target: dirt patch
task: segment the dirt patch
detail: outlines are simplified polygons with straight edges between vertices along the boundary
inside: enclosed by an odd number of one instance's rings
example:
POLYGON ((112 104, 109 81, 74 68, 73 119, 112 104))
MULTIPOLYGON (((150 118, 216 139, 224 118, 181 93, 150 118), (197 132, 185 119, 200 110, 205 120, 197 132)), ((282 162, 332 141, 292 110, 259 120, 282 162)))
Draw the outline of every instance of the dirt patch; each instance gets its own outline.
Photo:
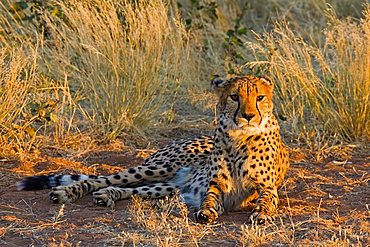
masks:
POLYGON ((217 223, 211 226, 202 226, 188 220, 183 229, 178 231, 176 223, 180 216, 169 217, 156 207, 147 209, 144 219, 138 220, 132 208, 131 201, 119 201, 113 209, 93 206, 91 194, 72 204, 60 205, 52 204, 48 198, 48 191, 17 192, 15 185, 16 181, 20 180, 21 174, 70 173, 78 173, 109 174, 140 163, 151 151, 132 152, 102 150, 87 153, 73 161, 67 158, 49 156, 31 166, 14 160, 2 161, 0 165, 1 186, 0 191, 0 246, 84 246, 141 245, 147 246, 171 244, 176 245, 226 246, 245 245, 261 245, 268 246, 280 244, 285 245, 331 245, 335 246, 350 245, 365 246, 370 243, 370 215, 369 211, 370 199, 370 166, 369 157, 366 153, 354 155, 351 160, 343 161, 332 160, 320 163, 305 162, 293 160, 284 186, 280 191, 280 199, 279 215, 274 225, 255 228, 247 224, 249 212, 234 212, 223 215, 217 223), (168 225, 169 231, 157 232, 155 224, 161 225, 163 220, 168 225), (189 233, 184 238, 187 226, 189 233), (148 224, 149 220, 157 223, 148 224), (158 218, 158 222, 153 219, 158 218))

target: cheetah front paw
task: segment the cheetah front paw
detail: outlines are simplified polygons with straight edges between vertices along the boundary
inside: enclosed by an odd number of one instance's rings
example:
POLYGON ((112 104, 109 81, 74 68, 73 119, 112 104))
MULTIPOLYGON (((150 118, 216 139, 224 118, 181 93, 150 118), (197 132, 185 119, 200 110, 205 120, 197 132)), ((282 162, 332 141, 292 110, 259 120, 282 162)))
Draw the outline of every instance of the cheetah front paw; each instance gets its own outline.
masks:
POLYGON ((56 204, 62 204, 67 202, 71 202, 72 201, 68 196, 68 195, 67 191, 66 191, 64 186, 60 186, 52 188, 52 190, 49 194, 49 197, 52 202, 56 204))
POLYGON ((258 206, 253 210, 252 214, 249 219, 250 223, 255 224, 261 224, 272 223, 274 218, 266 213, 262 212, 259 206, 258 206))
POLYGON ((115 203, 114 202, 113 197, 112 199, 112 195, 109 190, 110 189, 102 189, 93 193, 93 198, 94 204, 99 205, 97 206, 111 207, 113 208, 115 203))
POLYGON ((198 223, 205 224, 209 224, 217 220, 218 216, 218 214, 215 210, 205 209, 204 210, 200 210, 194 214, 195 218, 198 223))

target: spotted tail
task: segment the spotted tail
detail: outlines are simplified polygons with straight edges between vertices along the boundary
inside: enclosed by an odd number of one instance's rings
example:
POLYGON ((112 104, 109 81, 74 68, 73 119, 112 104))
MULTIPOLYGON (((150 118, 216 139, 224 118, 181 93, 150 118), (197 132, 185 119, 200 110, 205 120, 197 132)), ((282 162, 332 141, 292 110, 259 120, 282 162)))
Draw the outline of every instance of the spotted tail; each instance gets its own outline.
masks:
POLYGON ((86 179, 97 178, 97 176, 93 175, 74 174, 76 175, 47 175, 33 176, 27 177, 17 183, 17 190, 20 191, 25 190, 29 191, 34 190, 39 190, 51 188, 61 185, 67 185, 72 183, 75 181, 85 180, 86 179))

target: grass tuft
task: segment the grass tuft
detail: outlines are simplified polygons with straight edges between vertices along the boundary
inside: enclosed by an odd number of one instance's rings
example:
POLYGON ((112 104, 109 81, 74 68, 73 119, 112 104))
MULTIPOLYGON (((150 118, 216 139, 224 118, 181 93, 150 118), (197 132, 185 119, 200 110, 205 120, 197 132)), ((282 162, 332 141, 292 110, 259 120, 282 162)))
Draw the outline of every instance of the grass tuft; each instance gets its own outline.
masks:
POLYGON ((369 140, 370 129, 369 125, 370 113, 369 103, 370 90, 370 51, 369 47, 370 37, 370 9, 368 5, 364 12, 364 18, 359 21, 351 19, 339 20, 331 9, 327 14, 329 22, 325 32, 325 42, 323 47, 309 44, 298 34, 292 30, 286 22, 278 22, 272 32, 256 36, 259 43, 249 43, 249 48, 252 49, 257 58, 256 64, 252 62, 247 65, 264 65, 276 82, 276 105, 282 116, 287 115, 291 122, 292 129, 305 134, 308 139, 313 139, 317 134, 327 133, 326 137, 333 138, 337 140, 358 141, 369 140))
POLYGON ((29 102, 29 96, 35 85, 35 70, 36 66, 34 62, 35 56, 27 56, 19 50, 4 47, 0 51, 0 135, 1 147, 6 143, 17 149, 25 148, 29 150, 35 139, 35 133, 31 125, 34 119, 25 120, 26 114, 27 114, 26 107, 29 102))
POLYGON ((135 3, 131 1, 122 1, 84 2, 72 0, 58 4, 64 17, 67 21, 48 19, 47 25, 51 38, 52 45, 44 46, 45 61, 51 75, 57 78, 67 77, 70 85, 81 93, 83 98, 78 104, 81 111, 95 129, 106 139, 113 139, 128 133, 143 133, 148 126, 158 119, 158 114, 163 111, 184 78, 181 67, 188 49, 186 33, 177 16, 169 16, 167 6, 161 1, 142 1, 135 3))
MULTIPOLYGON (((200 108, 199 115, 204 114, 204 108, 213 109, 202 102, 210 98, 206 92, 207 82, 213 75, 226 75, 242 73, 249 69, 256 73, 267 70, 277 83, 276 104, 280 116, 289 120, 290 131, 294 136, 318 147, 350 141, 360 142, 369 140, 369 74, 369 7, 362 1, 311 1, 303 4, 298 1, 268 1, 262 5, 253 0, 245 5, 235 1, 228 3, 195 1, 188 3, 181 1, 177 4, 160 1, 79 1, 73 0, 45 3, 35 0, 28 2, 5 1, 0 4, 0 43, 9 51, 16 48, 18 56, 25 57, 32 68, 24 92, 33 87, 33 91, 13 98, 13 104, 18 111, 28 112, 28 116, 23 119, 17 112, 7 118, 21 119, 34 131, 37 138, 47 137, 60 144, 66 137, 88 132, 97 140, 113 140, 121 136, 128 140, 139 134, 141 138, 156 131, 159 124, 177 122, 179 115, 193 111, 186 102, 192 101, 200 108)), ((25 139, 20 132, 13 131, 19 140, 25 139)))

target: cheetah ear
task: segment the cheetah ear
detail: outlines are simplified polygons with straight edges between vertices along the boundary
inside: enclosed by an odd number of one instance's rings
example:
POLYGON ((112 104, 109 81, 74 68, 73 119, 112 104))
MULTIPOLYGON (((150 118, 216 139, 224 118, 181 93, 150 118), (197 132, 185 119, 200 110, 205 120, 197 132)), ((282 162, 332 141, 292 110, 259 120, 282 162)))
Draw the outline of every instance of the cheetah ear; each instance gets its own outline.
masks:
POLYGON ((211 81, 211 87, 214 92, 219 95, 222 95, 225 90, 227 87, 229 83, 229 81, 218 77, 211 81))
POLYGON ((211 85, 213 89, 221 88, 225 88, 227 86, 228 82, 227 80, 222 79, 218 77, 216 78, 211 81, 211 85))
POLYGON ((269 76, 265 75, 261 76, 260 75, 259 79, 264 82, 265 85, 272 86, 273 88, 274 84, 272 80, 269 76))

